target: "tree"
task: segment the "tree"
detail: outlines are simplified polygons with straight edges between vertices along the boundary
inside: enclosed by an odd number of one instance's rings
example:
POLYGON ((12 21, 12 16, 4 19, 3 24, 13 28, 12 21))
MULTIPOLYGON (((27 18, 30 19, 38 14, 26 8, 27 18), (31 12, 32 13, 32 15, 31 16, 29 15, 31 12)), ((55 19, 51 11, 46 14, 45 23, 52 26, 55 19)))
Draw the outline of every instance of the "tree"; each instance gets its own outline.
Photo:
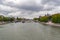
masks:
POLYGON ((56 23, 60 23, 60 14, 56 14, 52 15, 52 22, 56 23))
POLYGON ((0 15, 0 21, 3 21, 3 17, 5 16, 0 15))
POLYGON ((22 20, 22 18, 18 18, 17 16, 17 20, 20 21, 22 20))
POLYGON ((12 16, 10 19, 11 22, 15 20, 14 16, 13 18, 12 16))
POLYGON ((33 20, 38 20, 38 18, 34 18, 33 20))
POLYGON ((49 19, 48 16, 42 16, 44 17, 40 17, 39 20, 41 22, 48 22, 49 19))
POLYGON ((8 17, 3 17, 3 21, 10 21, 10 18, 8 17))

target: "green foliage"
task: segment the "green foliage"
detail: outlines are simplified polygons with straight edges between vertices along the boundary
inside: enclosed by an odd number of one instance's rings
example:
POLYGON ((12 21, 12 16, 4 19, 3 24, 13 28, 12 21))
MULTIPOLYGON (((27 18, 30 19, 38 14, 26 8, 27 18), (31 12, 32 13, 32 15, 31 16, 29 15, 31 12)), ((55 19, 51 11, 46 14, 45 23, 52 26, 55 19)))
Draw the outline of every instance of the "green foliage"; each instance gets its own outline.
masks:
POLYGON ((17 20, 20 21, 22 20, 22 18, 18 18, 17 16, 17 20))
POLYGON ((3 21, 10 21, 10 18, 8 17, 3 17, 3 21))
POLYGON ((10 19, 11 22, 15 20, 14 16, 13 18, 12 16, 10 19))
POLYGON ((52 15, 52 22, 56 23, 60 23, 60 14, 56 14, 52 15))
POLYGON ((52 17, 52 16, 48 16, 49 20, 50 22, 52 17))
POLYGON ((0 21, 3 21, 3 17, 5 16, 0 15, 0 21))
POLYGON ((41 22, 48 22, 49 19, 48 16, 42 16, 44 17, 40 17, 39 20, 41 22))
POLYGON ((11 17, 3 17, 3 21, 10 21, 10 22, 14 21, 15 18, 13 17, 9 18, 11 17))
POLYGON ((38 20, 38 18, 34 18, 33 20, 38 20))

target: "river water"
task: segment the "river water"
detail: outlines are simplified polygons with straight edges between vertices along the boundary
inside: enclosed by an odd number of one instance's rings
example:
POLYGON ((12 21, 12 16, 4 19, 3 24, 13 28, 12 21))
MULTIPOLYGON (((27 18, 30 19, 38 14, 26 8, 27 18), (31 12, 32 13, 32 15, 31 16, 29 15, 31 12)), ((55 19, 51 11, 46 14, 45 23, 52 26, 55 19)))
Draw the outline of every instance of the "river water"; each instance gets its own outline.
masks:
POLYGON ((39 24, 41 23, 34 23, 30 22, 32 23, 11 23, 3 25, 0 25, 0 40, 60 40, 60 28, 59 27, 55 27, 39 24))

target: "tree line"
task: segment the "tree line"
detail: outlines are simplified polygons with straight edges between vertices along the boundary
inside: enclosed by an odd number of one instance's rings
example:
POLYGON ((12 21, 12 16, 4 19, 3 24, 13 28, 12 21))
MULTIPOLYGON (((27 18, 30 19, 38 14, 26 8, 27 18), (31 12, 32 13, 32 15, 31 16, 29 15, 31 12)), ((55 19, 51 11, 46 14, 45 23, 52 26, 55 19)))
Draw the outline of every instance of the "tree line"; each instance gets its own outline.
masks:
POLYGON ((34 18, 34 20, 37 20, 41 22, 49 22, 50 21, 54 23, 60 23, 60 13, 55 13, 57 14, 49 15, 41 16, 38 18, 34 18))
POLYGON ((0 22, 12 22, 18 20, 16 21, 21 21, 22 19, 23 18, 19 18, 17 17, 18 18, 10 17, 6 17, 2 15, 0 15, 0 22))

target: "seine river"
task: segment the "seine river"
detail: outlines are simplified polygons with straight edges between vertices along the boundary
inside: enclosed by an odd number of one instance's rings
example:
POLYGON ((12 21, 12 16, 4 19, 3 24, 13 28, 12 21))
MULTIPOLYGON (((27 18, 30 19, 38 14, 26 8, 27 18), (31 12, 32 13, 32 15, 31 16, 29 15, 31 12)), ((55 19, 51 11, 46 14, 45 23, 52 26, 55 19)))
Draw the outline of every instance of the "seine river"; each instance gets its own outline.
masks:
POLYGON ((27 23, 22 23, 18 22, 20 23, 11 23, 3 25, 0 25, 0 40, 60 40, 60 28, 59 27, 55 27, 39 24, 41 23, 33 23, 35 22, 27 23))

